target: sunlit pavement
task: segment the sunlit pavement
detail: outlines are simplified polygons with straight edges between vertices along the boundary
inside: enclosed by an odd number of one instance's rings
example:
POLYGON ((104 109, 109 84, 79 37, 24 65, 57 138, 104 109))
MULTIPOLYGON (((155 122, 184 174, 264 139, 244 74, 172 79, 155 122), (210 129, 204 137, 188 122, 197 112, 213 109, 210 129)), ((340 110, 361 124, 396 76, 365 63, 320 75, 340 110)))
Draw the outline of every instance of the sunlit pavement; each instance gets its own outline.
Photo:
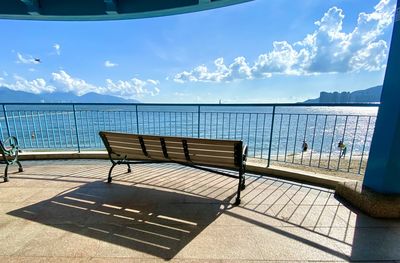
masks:
POLYGON ((10 169, 10 182, 0 184, 0 262, 88 262, 130 261, 149 262, 168 260, 182 262, 203 262, 298 261, 387 261, 400 262, 400 221, 374 219, 350 209, 336 199, 332 190, 246 173, 246 188, 242 193, 242 202, 240 206, 233 206, 238 180, 205 171, 173 164, 133 164, 133 173, 126 173, 126 165, 115 168, 112 185, 106 182, 110 162, 106 161, 71 160, 67 161, 46 161, 24 162, 25 173, 16 173, 16 166, 10 169))

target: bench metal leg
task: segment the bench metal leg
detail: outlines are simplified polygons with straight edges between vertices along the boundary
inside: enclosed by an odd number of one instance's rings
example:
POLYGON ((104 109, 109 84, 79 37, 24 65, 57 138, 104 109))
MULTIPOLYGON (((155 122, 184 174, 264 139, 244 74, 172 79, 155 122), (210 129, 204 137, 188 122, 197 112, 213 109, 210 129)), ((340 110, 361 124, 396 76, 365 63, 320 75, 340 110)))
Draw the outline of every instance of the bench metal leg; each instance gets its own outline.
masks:
POLYGON ((5 170, 4 173, 4 182, 8 182, 9 181, 8 176, 8 168, 9 164, 6 164, 5 170))
POLYGON ((15 162, 17 163, 19 167, 18 171, 21 172, 23 172, 23 168, 20 162, 19 161, 15 162))
POLYGON ((107 181, 109 183, 113 182, 112 181, 112 176, 111 178, 112 171, 117 164, 115 163, 113 163, 109 171, 109 173, 107 181))
POLYGON ((130 173, 131 173, 131 167, 129 163, 127 163, 128 168, 127 172, 130 173))
POLYGON ((239 179, 238 188, 237 195, 235 203, 235 205, 239 205, 241 201, 240 197, 240 193, 244 185, 244 178, 242 173, 240 170, 239 175, 239 179))
POLYGON ((245 190, 246 187, 245 182, 245 177, 243 174, 241 189, 242 191, 245 190))

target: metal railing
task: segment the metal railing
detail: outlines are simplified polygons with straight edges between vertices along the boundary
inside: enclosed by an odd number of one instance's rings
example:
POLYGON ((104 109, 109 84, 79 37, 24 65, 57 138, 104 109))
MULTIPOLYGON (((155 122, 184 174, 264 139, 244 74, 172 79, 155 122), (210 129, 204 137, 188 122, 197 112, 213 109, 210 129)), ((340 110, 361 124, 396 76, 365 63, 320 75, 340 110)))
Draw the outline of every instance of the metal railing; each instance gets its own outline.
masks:
POLYGON ((135 133, 222 139, 240 139, 249 145, 249 156, 255 158, 269 166, 272 163, 281 163, 328 169, 349 173, 362 174, 367 160, 376 118, 377 104, 102 104, 64 103, 60 104, 42 103, 4 103, 0 115, 0 139, 12 135, 18 137, 22 149, 35 151, 54 150, 87 150, 104 149, 97 132, 103 130, 135 133), (339 141, 343 143, 342 147, 338 148, 339 141))

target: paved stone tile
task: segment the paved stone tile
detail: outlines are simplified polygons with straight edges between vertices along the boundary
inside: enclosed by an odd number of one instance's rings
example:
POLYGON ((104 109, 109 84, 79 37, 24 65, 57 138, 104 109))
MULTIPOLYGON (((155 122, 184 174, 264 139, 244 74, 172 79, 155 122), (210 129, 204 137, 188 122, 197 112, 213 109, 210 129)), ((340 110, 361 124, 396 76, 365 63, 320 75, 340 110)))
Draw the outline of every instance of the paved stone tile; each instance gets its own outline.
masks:
POLYGON ((198 237, 188 244, 177 254, 176 259, 198 259, 213 260, 220 259, 225 260, 234 259, 253 260, 262 259, 262 255, 260 249, 255 244, 257 243, 250 227, 244 226, 236 226, 233 228, 229 226, 214 226, 211 228, 206 228, 198 237))
POLYGON ((25 172, 13 174, 10 182, 0 185, 0 262, 155 262, 167 260, 174 262, 315 262, 344 262, 351 258, 356 261, 399 260, 400 221, 373 219, 340 203, 331 190, 268 177, 246 174, 246 188, 242 193, 242 202, 240 206, 233 206, 237 187, 237 180, 209 172, 173 164, 134 164, 132 173, 127 173, 126 166, 118 166, 113 172, 113 184, 105 183, 110 165, 109 161, 75 160, 68 161, 24 162, 25 172))
POLYGON ((0 237, 0 256, 8 256, 13 255, 22 248, 26 245, 40 233, 42 232, 43 226, 39 224, 27 221, 17 220, 19 221, 13 221, 1 226, 0 237))
POLYGON ((273 227, 266 225, 261 225, 252 228, 253 233, 252 234, 256 240, 257 247, 262 250, 263 259, 268 260, 286 260, 290 261, 295 260, 320 261, 347 260, 348 258, 341 250, 333 246, 333 244, 329 238, 307 230, 294 227, 273 227))
POLYGON ((362 227, 358 228, 354 228, 347 232, 346 242, 334 242, 334 245, 342 251, 354 261, 371 261, 398 260, 400 257, 400 251, 399 247, 400 241, 400 228, 365 228, 362 227))

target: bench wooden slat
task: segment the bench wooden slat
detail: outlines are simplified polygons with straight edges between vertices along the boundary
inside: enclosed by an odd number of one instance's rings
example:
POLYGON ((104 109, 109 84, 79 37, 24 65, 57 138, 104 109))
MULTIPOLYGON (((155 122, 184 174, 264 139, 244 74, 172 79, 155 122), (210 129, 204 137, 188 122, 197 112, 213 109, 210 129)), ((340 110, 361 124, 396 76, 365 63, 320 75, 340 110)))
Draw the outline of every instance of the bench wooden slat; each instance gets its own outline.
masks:
MULTIPOLYGON (((194 155, 208 156, 211 158, 225 157, 234 158, 234 152, 220 151, 215 151, 189 148, 189 153, 191 156, 194 155)), ((110 146, 114 152, 123 155, 126 153, 130 153, 134 152, 139 154, 143 154, 141 149, 140 146, 130 147, 130 145, 113 145, 115 144, 111 145, 110 146)), ((158 153, 162 154, 162 150, 161 146, 147 146, 146 144, 146 149, 149 154, 154 153, 158 153)), ((168 154, 172 153, 179 154, 184 154, 182 147, 178 148, 179 147, 173 147, 167 148, 168 150, 168 154)))
MULTIPOLYGON (((103 133, 109 141, 110 140, 126 140, 130 139, 134 140, 138 138, 140 136, 144 139, 145 143, 148 140, 150 144, 152 140, 156 143, 159 143, 159 138, 162 137, 164 138, 166 143, 170 142, 181 143, 182 139, 183 138, 177 137, 167 136, 163 136, 141 135, 131 134, 119 133, 103 132, 103 133)), ((186 141, 187 139, 188 144, 191 143, 198 143, 210 145, 231 145, 241 141, 231 140, 220 140, 212 139, 192 138, 185 138, 186 141)))
MULTIPOLYGON (((212 151, 216 151, 233 152, 234 150, 233 144, 229 146, 225 145, 210 145, 194 143, 188 143, 188 145, 189 149, 208 150, 212 151)), ((137 142, 131 141, 124 141, 120 140, 118 141, 112 140, 108 140, 109 145, 112 146, 116 146, 129 147, 134 148, 141 149, 140 143, 139 143, 137 139, 137 142)), ((156 149, 161 148, 161 144, 160 142, 156 143, 153 140, 150 144, 148 141, 145 141, 146 148, 151 149, 156 149)), ((172 149, 177 148, 181 149, 182 147, 182 143, 175 142, 171 143, 172 142, 167 142, 166 145, 168 149, 172 149)))

